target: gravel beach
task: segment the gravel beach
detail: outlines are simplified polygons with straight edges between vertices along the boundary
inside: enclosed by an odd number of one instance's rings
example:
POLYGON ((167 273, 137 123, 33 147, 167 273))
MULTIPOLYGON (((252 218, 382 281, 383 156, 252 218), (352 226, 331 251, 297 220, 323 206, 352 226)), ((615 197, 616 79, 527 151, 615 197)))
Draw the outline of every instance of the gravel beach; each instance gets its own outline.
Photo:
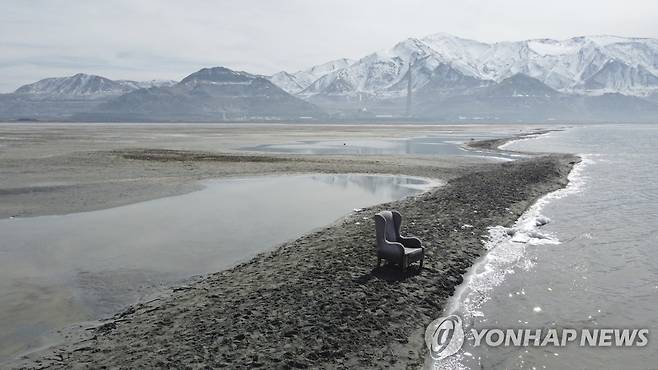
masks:
MULTIPOLYGON (((482 244, 490 225, 510 226, 540 196, 566 185, 568 172, 579 159, 569 155, 552 155, 496 164, 476 158, 440 158, 404 156, 331 157, 292 155, 244 155, 226 151, 197 151, 141 147, 73 152, 31 160, 47 168, 49 163, 75 163, 78 172, 86 166, 100 168, 86 183, 41 185, 45 190, 40 192, 17 187, 0 188, 5 205, 0 216, 62 213, 106 207, 194 190, 197 179, 260 173, 349 172, 404 174, 447 180, 447 184, 420 195, 355 212, 331 225, 284 244, 234 268, 203 277, 148 302, 137 303, 96 327, 42 352, 25 357, 11 366, 29 368, 305 368, 418 368, 423 364, 425 352, 423 333, 426 325, 440 315, 445 303, 463 279, 463 274, 485 251, 482 244), (428 252, 423 270, 411 269, 405 275, 390 266, 375 268, 373 215, 381 209, 397 209, 404 215, 403 232, 421 238, 428 252), (102 179, 115 172, 123 175, 105 185, 102 179), (80 188, 87 186, 83 199, 79 200, 80 188), (126 197, 116 197, 116 188, 126 197)), ((3 165, 13 163, 10 157, 3 165)))

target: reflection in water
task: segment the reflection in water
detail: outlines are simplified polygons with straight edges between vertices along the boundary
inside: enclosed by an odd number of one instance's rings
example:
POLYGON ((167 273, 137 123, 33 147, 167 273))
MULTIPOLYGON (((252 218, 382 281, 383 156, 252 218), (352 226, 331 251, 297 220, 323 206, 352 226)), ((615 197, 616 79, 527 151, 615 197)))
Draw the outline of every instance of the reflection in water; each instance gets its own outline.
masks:
POLYGON ((465 150, 460 144, 473 140, 491 139, 497 136, 489 134, 485 135, 473 133, 466 135, 454 134, 443 136, 432 136, 396 139, 345 140, 309 141, 303 141, 286 144, 267 144, 251 147, 242 148, 243 150, 284 153, 334 155, 340 154, 347 155, 384 155, 405 154, 428 155, 474 155, 481 156, 482 152, 465 150))
POLYGON ((368 192, 374 194, 381 192, 388 193, 391 199, 398 199, 413 195, 428 188, 428 181, 424 179, 408 177, 388 176, 374 176, 352 175, 331 176, 321 175, 311 177, 315 180, 334 186, 338 186, 345 189, 356 185, 364 189, 368 192))
POLYGON ((39 337, 51 329, 113 313, 122 307, 162 287, 190 276, 225 269, 277 244, 297 237, 310 230, 327 224, 357 208, 393 200, 417 193, 433 185, 425 180, 388 176, 342 175, 306 175, 302 176, 277 176, 208 181, 204 190, 180 196, 165 198, 104 210, 65 215, 0 220, 0 356, 0 360, 39 344, 39 337))

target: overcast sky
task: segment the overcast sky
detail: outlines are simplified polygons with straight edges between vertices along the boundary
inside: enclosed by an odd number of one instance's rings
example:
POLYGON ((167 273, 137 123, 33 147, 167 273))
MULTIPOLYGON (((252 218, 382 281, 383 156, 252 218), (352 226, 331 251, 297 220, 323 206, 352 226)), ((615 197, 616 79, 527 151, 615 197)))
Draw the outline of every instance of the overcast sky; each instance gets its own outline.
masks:
POLYGON ((253 73, 268 74, 282 70, 293 71, 341 57, 358 58, 377 50, 387 48, 408 37, 419 37, 439 32, 490 42, 534 38, 562 38, 591 34, 606 34, 658 38, 658 0, 455 0, 197 0, 78 0, 0 0, 0 92, 9 92, 21 85, 47 77, 71 75, 80 72, 97 74, 114 79, 179 79, 203 67, 220 65, 253 73))

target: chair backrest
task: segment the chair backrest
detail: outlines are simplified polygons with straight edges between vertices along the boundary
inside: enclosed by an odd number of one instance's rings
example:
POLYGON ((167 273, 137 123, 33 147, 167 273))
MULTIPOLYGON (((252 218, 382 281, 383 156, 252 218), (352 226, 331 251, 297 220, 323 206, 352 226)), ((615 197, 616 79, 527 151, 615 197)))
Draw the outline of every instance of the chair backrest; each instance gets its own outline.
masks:
POLYGON ((376 235, 378 244, 380 243, 380 239, 384 239, 390 242, 396 242, 399 240, 400 232, 401 220, 401 216, 399 212, 395 211, 383 211, 375 215, 376 227, 376 235))

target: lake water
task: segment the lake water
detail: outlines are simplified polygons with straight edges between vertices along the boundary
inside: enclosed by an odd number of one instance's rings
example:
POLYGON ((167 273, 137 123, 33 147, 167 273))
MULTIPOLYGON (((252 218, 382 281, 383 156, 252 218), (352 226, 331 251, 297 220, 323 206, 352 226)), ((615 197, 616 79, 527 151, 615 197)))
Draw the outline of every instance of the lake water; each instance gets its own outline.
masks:
POLYGON ((437 184, 421 179, 404 177, 357 175, 297 175, 256 177, 207 181, 204 189, 192 193, 103 210, 64 215, 0 220, 0 350, 0 360, 40 345, 43 336, 53 329, 77 322, 94 319, 113 314, 123 307, 159 289, 193 275, 219 271, 314 229, 328 224, 356 209, 416 194, 437 184))
POLYGON ((523 216, 516 226, 513 239, 499 228, 492 229, 492 239, 488 245, 490 252, 473 270, 448 311, 462 315, 467 326, 482 328, 649 328, 649 344, 642 348, 595 348, 572 345, 561 347, 474 347, 467 344, 459 354, 434 365, 439 368, 616 369, 645 369, 658 367, 658 241, 658 126, 644 125, 608 125, 575 128, 509 144, 503 148, 518 150, 579 153, 585 159, 570 176, 571 183, 568 187, 544 198, 523 216), (551 221, 540 229, 536 225, 537 220, 545 221, 547 216, 551 221))
MULTIPOLYGON (((250 151, 284 153, 326 155, 430 155, 453 156, 484 156, 483 152, 479 150, 468 149, 461 145, 472 140, 480 140, 498 138, 504 135, 488 134, 473 132, 468 133, 455 133, 417 137, 403 138, 352 139, 313 141, 301 141, 283 144, 266 144, 250 147, 245 147, 240 149, 250 151)), ((513 159, 523 156, 516 154, 497 154, 487 153, 487 158, 498 159, 513 159)))

